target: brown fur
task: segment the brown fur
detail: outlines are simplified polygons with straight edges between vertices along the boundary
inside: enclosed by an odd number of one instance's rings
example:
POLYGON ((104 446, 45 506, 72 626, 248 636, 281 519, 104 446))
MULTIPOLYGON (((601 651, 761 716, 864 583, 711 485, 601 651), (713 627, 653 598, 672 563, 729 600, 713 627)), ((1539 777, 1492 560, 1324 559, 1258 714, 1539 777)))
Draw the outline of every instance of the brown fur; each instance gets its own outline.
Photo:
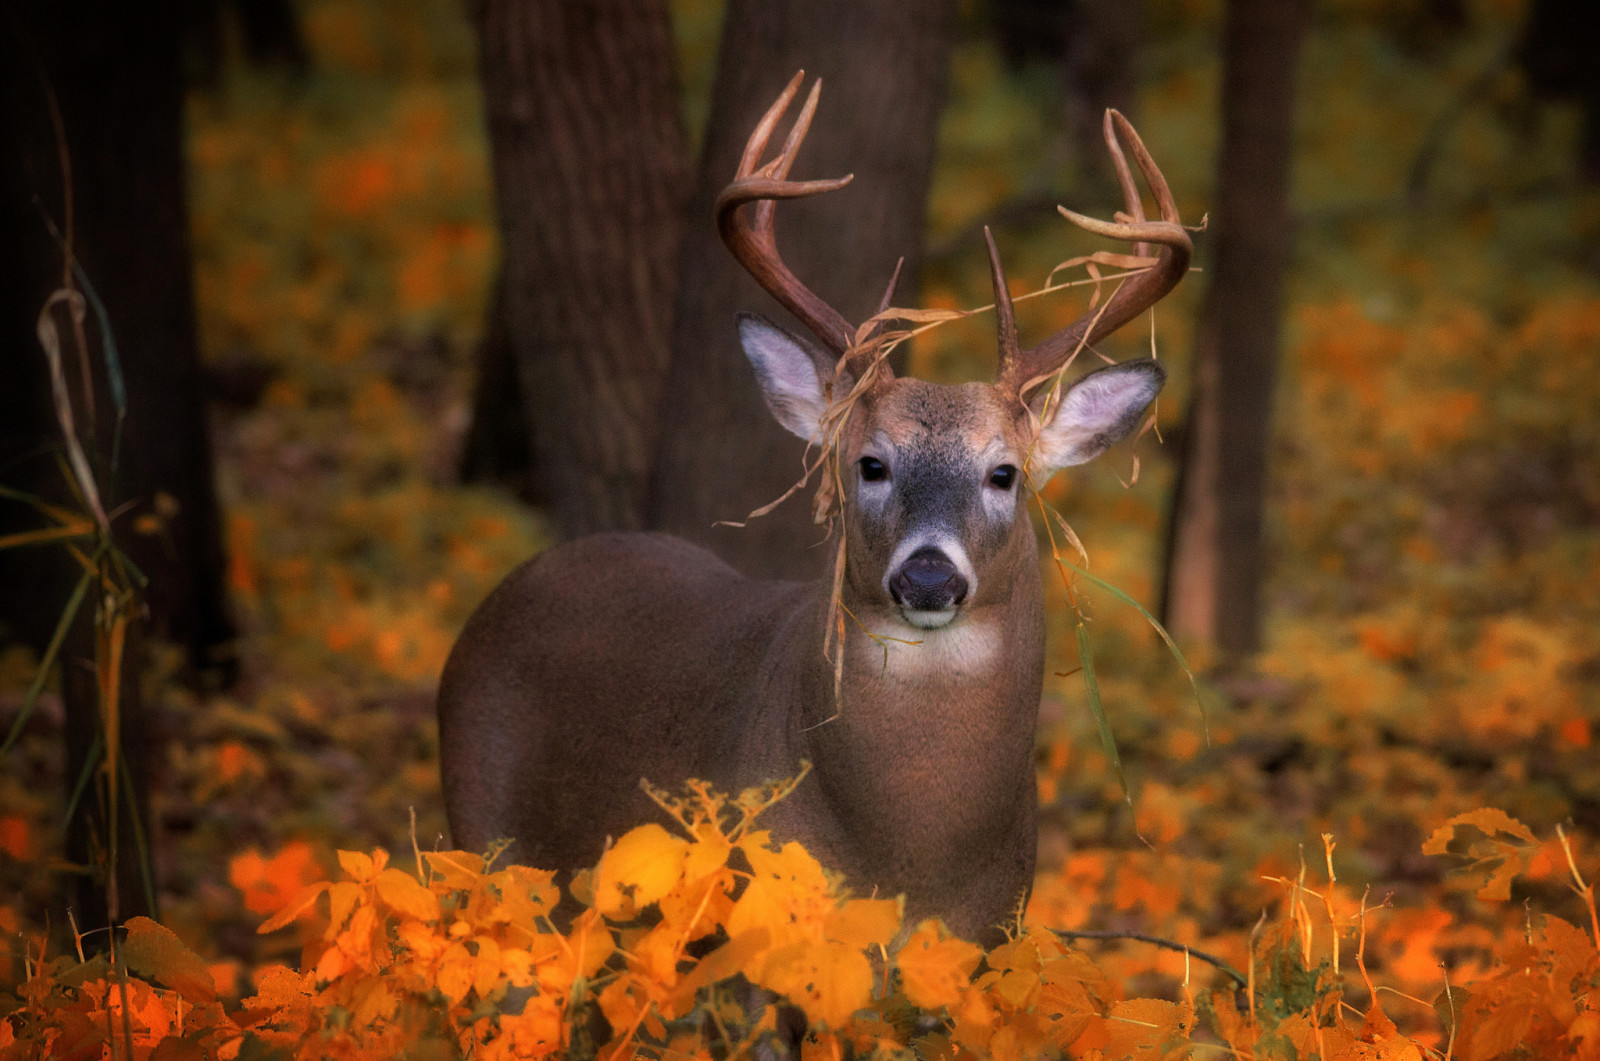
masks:
MULTIPOLYGON (((976 594, 947 629, 911 632, 896 617, 879 584, 894 539, 866 535, 847 487, 848 570, 842 601, 867 629, 923 639, 923 645, 881 647, 849 621, 840 710, 835 710, 833 667, 822 651, 829 599, 826 586, 746 580, 703 549, 660 535, 600 535, 553 548, 513 573, 473 615, 444 671, 439 698, 446 803, 456 844, 479 850, 501 836, 517 838, 511 856, 543 867, 570 870, 594 864, 608 838, 660 815, 637 786, 641 777, 670 788, 694 776, 731 791, 814 764, 814 774, 763 819, 778 838, 799 840, 862 893, 907 894, 909 918, 940 915, 959 933, 994 938, 1031 883, 1036 844, 1033 742, 1042 679, 1043 625, 1037 546, 1018 488, 1015 517, 1001 540, 971 554, 980 576, 976 594)), ((843 466, 850 470, 864 439, 881 429, 908 451, 943 441, 958 454, 1002 439, 1020 464, 1025 423, 988 384, 950 387, 897 379, 855 415, 843 466)), ((974 470, 970 489, 981 490, 985 469, 974 470)))

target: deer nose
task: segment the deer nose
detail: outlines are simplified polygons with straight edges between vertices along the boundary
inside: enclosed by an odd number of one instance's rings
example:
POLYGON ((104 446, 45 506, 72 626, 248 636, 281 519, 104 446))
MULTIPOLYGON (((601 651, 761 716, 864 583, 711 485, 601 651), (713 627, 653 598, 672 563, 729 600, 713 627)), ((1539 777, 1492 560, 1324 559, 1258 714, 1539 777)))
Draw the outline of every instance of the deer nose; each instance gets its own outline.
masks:
POLYGON ((943 552, 930 547, 917 550, 900 567, 889 582, 890 593, 896 603, 905 608, 918 611, 941 611, 961 604, 968 592, 968 583, 957 568, 943 552))

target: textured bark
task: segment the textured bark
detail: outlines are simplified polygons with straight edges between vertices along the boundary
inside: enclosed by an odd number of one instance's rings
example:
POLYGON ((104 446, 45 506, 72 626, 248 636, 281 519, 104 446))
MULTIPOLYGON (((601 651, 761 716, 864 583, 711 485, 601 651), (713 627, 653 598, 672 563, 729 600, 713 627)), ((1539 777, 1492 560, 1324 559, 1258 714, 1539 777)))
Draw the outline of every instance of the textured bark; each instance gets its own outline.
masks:
MULTIPOLYGON (((131 5, 102 0, 38 1, 10 7, 1 40, 0 233, 6 250, 0 268, 0 482, 72 505, 54 457, 61 444, 34 324, 47 293, 62 283, 62 251, 45 229, 44 215, 65 228, 69 203, 50 108, 58 107, 71 169, 71 237, 74 251, 103 303, 115 338, 126 388, 127 412, 115 467, 111 467, 113 416, 91 312, 91 363, 99 376, 93 433, 79 415, 101 464, 100 486, 122 545, 149 580, 147 598, 153 632, 185 646, 199 667, 223 666, 234 631, 226 605, 221 527, 203 413, 185 199, 180 58, 185 9, 174 2, 131 5), (156 535, 132 532, 137 517, 164 509, 171 514, 156 535)), ((60 615, 79 569, 59 548, 0 552, 0 618, 14 635, 41 647, 60 615)), ((91 598, 63 656, 70 788, 98 724, 92 673, 91 598)), ((128 765, 136 782, 144 775, 138 736, 149 726, 136 709, 140 651, 133 646, 123 678, 131 693, 122 710, 128 765)), ((121 844, 121 916, 144 910, 131 839, 125 831, 121 844)), ((68 858, 87 863, 96 827, 88 796, 68 829, 68 858)), ((0 531, 39 525, 35 512, 9 502, 0 507, 0 531)), ((80 895, 80 917, 94 905, 99 887, 91 883, 80 895)), ((75 377, 77 351, 67 350, 75 377)))
POLYGON ((1223 138, 1219 157, 1216 206, 1212 214, 1210 278, 1196 339, 1196 382, 1185 446, 1186 465, 1176 497, 1167 567, 1166 618, 1176 630, 1214 642, 1233 657, 1255 651, 1261 643, 1261 586, 1265 567, 1262 529, 1284 281, 1293 249, 1289 198, 1296 66, 1307 15, 1304 0, 1230 0, 1224 28, 1223 138))
POLYGON ((715 195, 732 177, 750 130, 798 68, 826 82, 816 118, 791 177, 798 179, 855 173, 855 182, 844 190, 778 207, 778 243, 786 261, 806 285, 856 323, 872 313, 899 256, 907 258, 898 305, 915 304, 915 284, 954 7, 948 0, 911 4, 887 0, 731 0, 725 25, 708 134, 691 201, 681 263, 672 359, 651 496, 651 524, 712 548, 749 575, 804 577, 820 570, 825 550, 810 549, 823 535, 811 522, 808 498, 798 497, 743 529, 713 528, 715 520, 738 519, 782 494, 800 475, 803 444, 779 428, 766 410, 735 335, 734 312, 754 310, 799 329, 739 268, 717 237, 710 213, 715 195))
POLYGON ((661 0, 484 0, 475 10, 504 249, 504 323, 516 364, 534 461, 535 493, 543 496, 558 530, 567 535, 644 527, 644 502, 671 335, 672 297, 687 171, 667 12, 661 0))

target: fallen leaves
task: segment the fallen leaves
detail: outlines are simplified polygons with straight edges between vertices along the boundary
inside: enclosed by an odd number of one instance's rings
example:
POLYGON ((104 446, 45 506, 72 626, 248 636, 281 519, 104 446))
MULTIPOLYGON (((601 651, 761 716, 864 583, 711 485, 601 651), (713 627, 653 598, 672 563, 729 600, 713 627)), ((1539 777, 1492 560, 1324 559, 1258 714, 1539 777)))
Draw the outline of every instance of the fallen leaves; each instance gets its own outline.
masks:
MULTIPOLYGON (((777 844, 751 823, 788 789, 774 785, 730 800, 697 782, 681 798, 654 793, 687 836, 647 823, 619 838, 594 872, 593 899, 570 919, 558 918, 552 874, 463 852, 422 853, 415 874, 390 864, 386 851, 338 853, 343 880, 305 885, 261 929, 303 925, 300 970, 268 966, 235 1014, 219 1005, 210 967, 169 929, 144 917, 126 923, 119 950, 122 961, 31 958, 10 1015, 0 1021, 0 1058, 123 1049, 232 1059, 265 1051, 287 1058, 380 1058, 406 1053, 535 1059, 579 1052, 601 1057, 706 1058, 800 1043, 802 1057, 903 1056, 1009 1060, 1061 1056, 1100 1061, 1189 1057, 1198 1028, 1242 1057, 1318 1056, 1328 1061, 1422 1061, 1425 1044, 1401 1032, 1379 1004, 1364 958, 1370 905, 1353 901, 1331 878, 1321 891, 1300 875, 1272 878, 1283 890, 1280 919, 1250 943, 1250 989, 1242 995, 1217 990, 1197 1006, 1193 987, 1205 968, 1185 960, 1181 998, 1118 997, 1119 989, 1089 958, 1046 929, 1022 929, 991 951, 953 936, 936 921, 904 926, 898 900, 856 899, 798 843, 777 844), (1345 1000, 1365 986, 1365 1011, 1345 1000)), ((1541 915, 1525 935, 1499 942, 1486 974, 1449 989, 1445 1034, 1460 1061, 1600 1056, 1600 954, 1594 936, 1558 917, 1541 915)), ((1467 868, 1494 894, 1526 865, 1521 852, 1540 849, 1533 830, 1496 808, 1480 808, 1440 824, 1424 845, 1431 855, 1450 855, 1471 829, 1467 868)), ((1595 926, 1594 901, 1568 837, 1558 830, 1558 850, 1595 926)), ((242 887, 261 897, 257 876, 241 873, 242 887)), ((294 872, 302 855, 272 860, 294 872)), ((1330 878, 1335 844, 1324 837, 1330 878)))

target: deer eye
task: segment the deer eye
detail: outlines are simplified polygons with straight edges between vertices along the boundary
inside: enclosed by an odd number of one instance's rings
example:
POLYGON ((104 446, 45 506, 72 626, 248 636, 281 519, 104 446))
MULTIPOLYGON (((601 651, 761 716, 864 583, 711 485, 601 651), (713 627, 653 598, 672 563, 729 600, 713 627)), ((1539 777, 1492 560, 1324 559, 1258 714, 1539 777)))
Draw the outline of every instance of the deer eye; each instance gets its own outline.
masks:
POLYGON ((989 481, 990 485, 1002 490, 1010 490, 1017 478, 1017 468, 1011 465, 1005 464, 998 467, 990 474, 989 481))
POLYGON ((861 457, 858 463, 861 479, 866 482, 874 482, 882 480, 888 477, 888 470, 885 464, 873 456, 861 457))

